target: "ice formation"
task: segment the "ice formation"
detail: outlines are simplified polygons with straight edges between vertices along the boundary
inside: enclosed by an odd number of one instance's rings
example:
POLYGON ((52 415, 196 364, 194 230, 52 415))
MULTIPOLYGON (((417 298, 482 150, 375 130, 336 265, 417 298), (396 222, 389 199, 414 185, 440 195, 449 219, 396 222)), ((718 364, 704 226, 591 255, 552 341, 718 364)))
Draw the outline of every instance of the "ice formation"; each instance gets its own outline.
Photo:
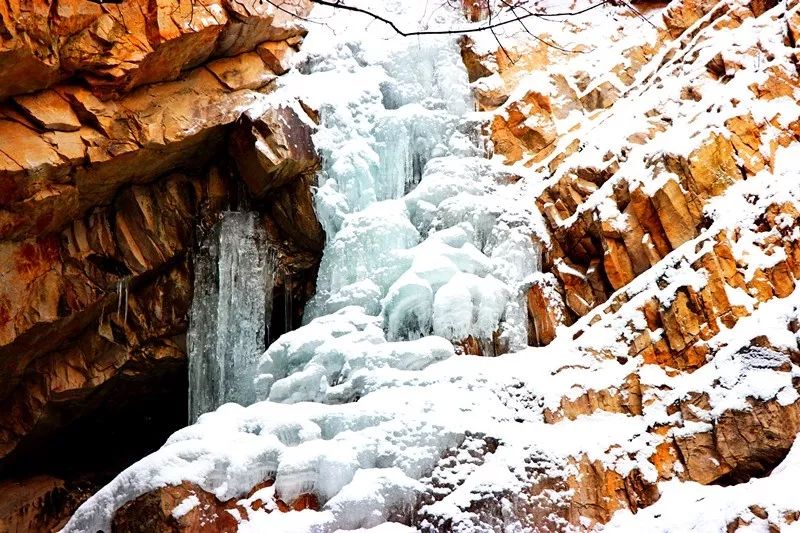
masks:
POLYGON ((349 35, 331 40, 311 34, 304 46, 305 60, 280 89, 320 110, 321 124, 313 139, 325 162, 315 196, 317 215, 328 235, 315 294, 306 311, 306 325, 274 341, 254 370, 249 358, 263 341, 264 301, 254 298, 253 283, 264 283, 269 270, 251 214, 227 214, 208 242, 209 254, 198 263, 197 295, 192 311, 191 350, 192 414, 197 415, 227 401, 251 405, 251 392, 241 381, 249 371, 259 401, 246 409, 231 404, 201 416, 196 424, 176 433, 160 451, 127 470, 82 508, 67 526, 67 532, 106 528, 113 509, 153 487, 192 479, 222 499, 237 497, 264 478, 274 475, 276 492, 286 500, 312 490, 324 505, 324 512, 293 517, 281 524, 268 515, 253 517, 241 530, 327 531, 374 526, 406 513, 429 488, 424 482, 443 452, 463 445, 469 429, 495 427, 491 417, 475 424, 475 416, 490 404, 507 411, 495 394, 504 387, 475 384, 485 392, 465 395, 462 376, 455 385, 446 374, 418 372, 447 362, 455 353, 453 343, 471 337, 491 341, 495 335, 510 349, 527 345, 527 318, 523 296, 528 277, 539 269, 540 214, 519 200, 501 168, 486 159, 477 130, 466 73, 455 37, 415 40, 362 41, 349 35), (429 386, 448 401, 434 402, 418 391, 429 386), (403 402, 383 390, 389 385, 404 387, 403 402), (246 359, 230 378, 223 374, 242 358, 246 359), (316 401, 295 407, 281 404, 316 401))
POLYGON ((323 257, 316 294, 306 313, 309 320, 349 305, 360 305, 369 314, 381 314, 389 340, 420 338, 433 333, 458 341, 472 334, 486 336, 501 327, 508 301, 526 275, 536 270, 537 253, 529 231, 521 249, 529 253, 510 268, 507 259, 491 253, 509 237, 497 220, 502 211, 491 199, 496 171, 482 157, 468 112, 471 107, 469 88, 457 45, 451 38, 389 45, 380 54, 366 47, 343 45, 330 57, 312 59, 306 67, 309 77, 323 76, 345 100, 319 101, 323 125, 314 140, 323 155, 324 167, 316 197, 318 215, 329 238, 323 257), (462 311, 472 318, 455 328, 434 319, 434 306, 443 311, 453 297, 466 306, 462 311), (438 291, 459 274, 461 281, 468 280, 470 295, 454 294, 452 287, 438 291), (349 93, 343 87, 357 84, 363 92, 349 93), (340 74, 331 80, 326 68, 340 74))
MULTIPOLYGON (((717 223, 626 287, 632 298, 614 314, 599 306, 545 348, 521 350, 496 359, 456 357, 453 345, 468 336, 489 338, 498 333, 513 352, 525 345, 526 308, 521 295, 539 268, 538 238, 545 239, 531 190, 507 181, 496 164, 486 160, 475 138, 465 74, 453 39, 370 41, 347 31, 333 37, 319 29, 304 42, 305 60, 272 97, 298 96, 320 112, 321 124, 314 140, 325 161, 316 196, 317 212, 328 236, 315 297, 308 309, 305 326, 280 338, 264 354, 253 373, 258 402, 246 407, 230 404, 201 416, 196 424, 174 434, 163 448, 126 470, 79 509, 65 529, 72 531, 106 530, 116 508, 154 488, 189 480, 223 500, 245 497, 251 488, 266 478, 275 479, 274 494, 287 501, 310 491, 318 497, 321 509, 289 513, 252 512, 238 525, 241 531, 331 532, 377 527, 374 531, 405 531, 404 525, 379 526, 386 521, 413 523, 424 530, 483 531, 524 531, 514 516, 529 503, 530 488, 548 477, 575 473, 575 458, 583 457, 625 476, 638 468, 643 480, 655 482, 659 475, 650 459, 664 439, 649 430, 674 418, 667 407, 692 391, 708 391, 711 417, 726 409, 745 407, 748 396, 794 402, 793 372, 773 373, 756 357, 739 356, 754 331, 778 330, 799 314, 789 298, 760 306, 760 319, 742 320, 718 337, 726 345, 711 362, 690 374, 673 374, 633 357, 601 358, 598 351, 627 354, 629 341, 621 337, 629 323, 641 319, 637 306, 648 297, 672 298, 677 288, 704 286, 706 277, 687 266, 702 251, 694 247, 714 231, 739 231, 754 263, 776 258, 756 258, 750 230, 766 204, 790 199, 797 204, 796 166, 749 179, 730 189, 730 196, 708 210, 717 223), (650 397, 642 415, 598 412, 545 424, 546 412, 588 394, 617 387, 637 371, 650 397), (485 500, 498 512, 491 516, 479 515, 485 500), (576 343, 572 334, 592 326, 576 343)), ((732 517, 724 498, 745 502, 744 492, 756 489, 762 502, 790 499, 789 484, 799 465, 797 444, 771 483, 756 481, 734 491, 667 482, 661 502, 639 513, 640 521, 624 510, 609 523, 609 530, 683 530, 702 520, 711 500, 716 524, 732 517), (678 518, 663 526, 668 514, 678 518)), ((592 164, 621 139, 617 134, 593 138, 595 145, 571 157, 580 164, 592 164)), ((644 177, 651 175, 632 156, 622 171, 644 177)), ((783 327, 785 339, 771 338, 774 346, 796 346, 797 337, 783 327)), ((542 178, 518 169, 531 188, 541 187, 542 178)), ((622 112, 618 120, 635 129, 638 125, 622 112)))
POLYGON ((538 213, 514 213, 514 197, 504 197, 496 179, 501 173, 484 159, 469 111, 472 101, 456 41, 449 38, 408 43, 395 41, 377 50, 350 42, 309 57, 299 78, 324 79, 329 93, 307 97, 320 109, 322 124, 314 140, 325 162, 315 197, 317 213, 328 236, 317 283, 317 293, 306 309, 307 325, 277 341, 261 360, 257 385, 259 398, 285 402, 313 401, 340 402, 356 398, 355 388, 380 368, 419 369, 453 354, 449 341, 461 341, 472 336, 490 347, 492 337, 500 332, 506 344, 517 349, 525 344, 527 318, 520 300, 526 277, 538 269, 538 248, 534 238, 538 213))
POLYGON ((192 422, 204 413, 215 409, 226 402, 234 402, 247 405, 256 400, 253 382, 258 359, 265 349, 265 328, 269 321, 274 269, 265 234, 256 212, 226 212, 205 239, 195 262, 194 296, 190 313, 187 339, 189 356, 189 411, 192 422))

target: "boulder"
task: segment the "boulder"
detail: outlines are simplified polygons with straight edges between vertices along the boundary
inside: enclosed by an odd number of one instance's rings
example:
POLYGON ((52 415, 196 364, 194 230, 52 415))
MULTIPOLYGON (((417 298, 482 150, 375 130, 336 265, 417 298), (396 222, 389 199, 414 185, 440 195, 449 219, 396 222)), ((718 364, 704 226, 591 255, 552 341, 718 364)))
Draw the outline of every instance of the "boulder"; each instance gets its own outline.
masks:
POLYGON ((684 460, 688 479, 702 483, 732 484, 745 482, 752 478, 766 476, 785 457, 795 440, 800 424, 800 403, 796 402, 784 406, 776 400, 761 402, 753 400, 748 410, 727 410, 714 422, 712 431, 694 433, 676 438, 675 442, 684 460))
POLYGON ((191 482, 159 488, 138 497, 118 509, 113 518, 112 527, 113 531, 138 532, 142 533, 186 531, 196 533, 238 532, 238 521, 236 516, 246 520, 248 510, 268 510, 268 512, 283 512, 300 511, 306 509, 319 510, 319 505, 315 496, 311 494, 303 494, 293 501, 287 503, 276 497, 272 480, 267 480, 255 486, 244 498, 221 502, 212 494, 191 482))
POLYGON ((263 198, 267 193, 283 186, 299 176, 312 173, 318 168, 319 160, 311 138, 314 128, 312 120, 298 104, 293 107, 282 107, 270 109, 254 120, 244 115, 231 138, 231 154, 251 194, 256 198, 263 198))

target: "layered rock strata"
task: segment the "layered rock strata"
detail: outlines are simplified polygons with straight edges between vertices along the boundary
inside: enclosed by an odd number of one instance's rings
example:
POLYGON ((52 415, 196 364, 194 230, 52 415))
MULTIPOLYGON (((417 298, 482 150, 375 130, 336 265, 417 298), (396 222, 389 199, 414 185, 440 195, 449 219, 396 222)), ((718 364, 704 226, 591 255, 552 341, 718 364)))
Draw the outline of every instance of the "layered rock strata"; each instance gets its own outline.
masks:
POLYGON ((5 529, 51 528, 86 495, 71 488, 82 474, 55 466, 61 461, 108 475, 131 461, 185 423, 185 382, 187 314, 192 296, 192 250, 202 235, 224 211, 248 202, 259 210, 280 261, 275 308, 291 310, 289 317, 276 312, 274 332, 299 323, 303 303, 312 292, 323 236, 312 209, 310 191, 318 159, 309 137, 314 123, 302 106, 275 109, 260 103, 279 77, 286 73, 306 31, 300 20, 311 8, 307 2, 266 3, 256 2, 126 2, 119 4, 61 1, 54 3, 8 4, 0 8, 0 305, 0 467, 31 499, 0 519, 5 529), (121 412, 152 426, 152 436, 139 440, 113 418, 121 412), (103 435, 75 435, 92 428, 91 419, 97 421, 97 432, 120 436, 106 445, 89 444, 103 435), (47 482, 23 479, 33 473, 53 474, 47 482), (257 107, 261 115, 245 119, 243 112, 257 107), (56 502, 45 512, 36 498, 56 502), (52 462, 35 459, 52 454, 52 462), (117 455, 105 452, 120 445, 117 455))

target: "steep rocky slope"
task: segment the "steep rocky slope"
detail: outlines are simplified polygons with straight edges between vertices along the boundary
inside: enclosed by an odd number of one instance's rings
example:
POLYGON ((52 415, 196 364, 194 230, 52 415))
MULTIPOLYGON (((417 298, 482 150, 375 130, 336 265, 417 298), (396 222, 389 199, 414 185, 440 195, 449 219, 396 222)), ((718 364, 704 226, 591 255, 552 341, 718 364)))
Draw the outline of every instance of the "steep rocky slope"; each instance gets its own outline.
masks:
MULTIPOLYGON (((683 531, 790 530, 800 524, 800 504, 792 483, 800 473, 800 315, 796 279, 800 278, 800 69, 800 12, 797 2, 673 0, 670 4, 601 5, 582 16, 530 23, 498 34, 471 34, 458 40, 463 66, 452 69, 454 39, 425 44, 378 44, 382 36, 324 33, 266 103, 214 70, 222 58, 174 83, 202 88, 201 74, 227 87, 211 107, 208 132, 231 122, 247 107, 255 110, 226 130, 235 162, 203 167, 200 179, 183 175, 118 190, 122 183, 149 181, 165 170, 124 178, 118 169, 96 178, 50 173, 8 205, 8 252, 22 258, 33 245, 37 266, 12 270, 28 286, 69 286, 78 305, 36 302, 15 308, 8 335, 15 354, 31 354, 12 376, 68 376, 62 361, 110 352, 94 366, 75 362, 92 390, 128 372, 152 378, 183 355, 179 340, 190 288, 182 236, 221 208, 239 174, 275 232, 291 236, 288 258, 311 265, 323 245, 311 208, 309 185, 317 163, 312 140, 323 159, 315 213, 328 234, 320 281, 311 309, 317 319, 284 336, 265 353, 257 383, 264 400, 246 408, 228 404, 171 436, 164 447, 124 471, 78 510, 66 530, 338 531, 372 527, 375 531, 683 531), (369 140, 371 112, 391 117, 390 141, 419 143, 410 124, 424 124, 436 146, 421 144, 399 184, 347 182, 373 155, 387 157, 386 139, 369 140), (106 294, 84 295, 86 283, 65 281, 73 271, 101 277, 106 294), (468 82, 479 112, 452 119, 468 82), (115 282, 131 277, 128 312, 116 306, 115 282), (71 201, 77 214, 96 202, 106 204, 81 221, 61 210, 71 201), (45 213, 60 212, 38 226, 26 213, 45 213), (51 227, 63 227, 62 237, 44 240, 51 227), (275 154, 260 148, 277 143, 286 149, 275 154), (486 140, 488 161, 475 156, 486 140)), ((78 106, 77 121, 113 140, 135 132, 140 156, 169 130, 180 158, 208 153, 206 139, 194 153, 193 128, 127 128, 132 111, 152 112, 147 99, 117 107, 126 118, 78 106)), ((17 425, 87 386, 61 385, 53 378, 22 389, 17 425)), ((111 68, 102 82, 86 78, 100 107, 132 98, 149 74, 111 68)), ((16 104, 8 121, 41 130, 23 104, 16 104)), ((10 446, 41 429, 32 424, 14 430, 10 446)), ((480 2, 471 2, 466 14, 480 20, 480 2)), ((52 490, 38 477, 29 494, 52 490)), ((397 17, 404 7, 388 1, 387 9, 397 17)), ((397 178, 379 159, 380 174, 397 178)), ((427 22, 454 25, 452 16, 427 22)))

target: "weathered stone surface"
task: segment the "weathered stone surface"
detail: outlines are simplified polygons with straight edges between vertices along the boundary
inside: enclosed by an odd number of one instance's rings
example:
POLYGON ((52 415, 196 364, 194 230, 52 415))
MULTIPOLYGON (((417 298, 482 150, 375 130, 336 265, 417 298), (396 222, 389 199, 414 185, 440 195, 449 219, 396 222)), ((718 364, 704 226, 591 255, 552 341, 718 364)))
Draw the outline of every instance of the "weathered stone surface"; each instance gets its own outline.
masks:
POLYGON ((301 37, 307 32, 301 20, 310 12, 311 3, 306 0, 284 0, 280 2, 262 2, 258 0, 250 0, 238 1, 222 0, 223 7, 228 11, 231 21, 225 28, 221 34, 215 51, 215 55, 231 56, 255 49, 257 45, 266 41, 279 41, 301 37))
POLYGON ((0 481, 0 494, 4 495, 0 501, 0 530, 4 533, 19 533, 35 531, 57 531, 63 526, 71 514, 98 487, 90 482, 67 483, 61 479, 49 476, 37 476, 23 481, 0 481))
POLYGON ((20 106, 34 124, 41 128, 48 130, 70 132, 81 129, 81 123, 66 100, 55 91, 45 91, 34 95, 25 95, 14 98, 15 103, 20 106))
POLYGON ((610 238, 605 238, 603 242, 605 250, 603 261, 605 272, 611 286, 615 289, 619 289, 634 279, 635 276, 630 258, 621 240, 610 238))
POLYGON ((266 68, 260 54, 251 51, 232 58, 221 59, 210 63, 207 67, 228 90, 235 91, 246 89, 261 89, 277 78, 276 74, 266 68))
POLYGON ((566 323, 566 318, 563 307, 561 296, 557 291, 557 283, 553 275, 547 275, 533 283, 528 292, 528 310, 530 319, 529 324, 533 327, 529 328, 529 343, 535 346, 541 346, 549 344, 556 337, 556 327, 566 323))
POLYGON ((291 46, 287 41, 281 41, 277 42, 271 41, 260 44, 256 50, 259 55, 270 71, 282 76, 289 70, 291 62, 297 51, 295 47, 291 46))
POLYGON ((3 357, 4 366, 16 365, 5 377, 7 389, 2 401, 7 408, 0 416, 0 453, 5 455, 14 450, 19 442, 30 433, 47 434, 60 429, 83 411, 79 406, 113 379, 128 374, 128 379, 138 379, 144 382, 173 367, 180 367, 185 360, 185 350, 171 339, 186 330, 186 317, 192 293, 188 267, 184 261, 147 283, 139 282, 140 287, 122 288, 122 296, 111 293, 82 314, 66 318, 68 325, 54 331, 53 338, 38 344, 19 361, 12 361, 6 353, 3 357), (66 346, 52 345, 59 341, 66 342, 63 336, 79 326, 84 326, 66 346))
POLYGON ((72 0, 60 0, 50 10, 46 2, 34 2, 30 5, 13 1, 8 4, 0 44, 0 100, 8 96, 46 88, 62 79, 75 75, 86 81, 95 93, 103 98, 115 97, 138 86, 177 78, 182 72, 217 56, 232 56, 253 50, 263 41, 278 41, 303 35, 306 31, 289 11, 303 17, 310 11, 310 2, 231 2, 217 0, 183 3, 172 0, 136 0, 108 6, 72 0))
MULTIPOLYGON (((258 95, 248 90, 231 91, 208 70, 199 67, 182 80, 136 90, 117 102, 102 102, 87 90, 76 86, 59 87, 56 93, 68 101, 83 125, 77 131, 40 133, 31 127, 9 120, 0 120, 0 235, 0 239, 18 239, 57 230, 92 206, 108 202, 119 187, 128 183, 144 183, 181 166, 199 167, 207 162, 214 146, 221 144, 226 129, 258 95)), ((255 53, 224 60, 229 72, 235 64, 245 70, 247 62, 258 61, 265 76, 272 76, 255 53)), ((233 70, 232 78, 246 80, 248 73, 233 70)))
POLYGON ((145 494, 126 504, 115 513, 112 524, 114 531, 137 532, 143 533, 184 531, 198 533, 234 532, 238 530, 238 522, 233 514, 238 514, 242 519, 246 518, 249 510, 275 509, 279 512, 300 511, 306 509, 319 510, 319 504, 312 494, 304 494, 288 504, 276 497, 272 481, 268 480, 257 485, 242 500, 234 499, 222 503, 212 494, 205 491, 196 484, 185 482, 181 485, 164 487, 145 494), (176 515, 173 510, 188 498, 194 498, 199 502, 184 513, 176 515), (237 502, 247 500, 243 506, 237 502))
POLYGON ((525 152, 537 153, 551 145, 556 140, 556 132, 553 120, 550 99, 541 93, 529 92, 520 101, 511 103, 505 108, 506 116, 496 115, 492 124, 492 140, 494 144, 496 153, 505 156, 508 163, 512 163, 520 160, 525 152))
MULTIPOLYGON (((277 228, 281 243, 289 241, 295 246, 312 253, 317 256, 321 253, 325 240, 325 234, 316 216, 312 191, 316 183, 316 174, 306 173, 284 186, 267 194, 264 200, 267 205, 266 211, 271 222, 277 228)), ((288 257, 298 256, 297 252, 291 252, 288 257)))
POLYGON ((712 134, 701 146, 693 151, 688 157, 672 157, 668 155, 665 162, 667 168, 681 177, 681 182, 685 189, 693 196, 701 200, 721 194, 732 184, 743 178, 734 158, 734 148, 729 140, 718 134, 712 134))
POLYGON ((619 98, 620 92, 610 81, 604 81, 589 90, 580 97, 580 102, 587 111, 594 111, 600 109, 608 109, 619 98))
POLYGON ((461 0, 462 7, 465 17, 472 22, 477 22, 486 19, 489 15, 491 13, 488 0, 461 0))
MULTIPOLYGON (((36 335, 36 329, 90 307, 107 291, 115 291, 115 283, 119 280, 143 274, 161 267, 191 245, 194 229, 194 218, 199 211, 200 202, 209 201, 211 209, 220 209, 220 198, 210 197, 214 185, 202 181, 198 184, 183 176, 176 176, 154 187, 136 187, 128 190, 109 208, 101 208, 74 222, 61 236, 53 235, 17 242, 0 243, 0 253, 6 256, 5 282, 0 287, 0 299, 3 303, 3 319, 0 323, 0 347, 22 342, 29 347, 47 345, 46 340, 36 335), (25 341, 25 335, 33 335, 30 341, 25 341)), ((16 356, 17 363, 24 367, 24 359, 16 356)))
POLYGON ((462 60, 467 70, 469 82, 474 82, 480 78, 489 76, 493 73, 488 64, 488 58, 476 51, 474 40, 467 36, 462 36, 460 40, 462 60))
POLYGON ((243 116, 241 124, 234 132, 231 139, 231 152, 239 171, 253 196, 261 199, 270 191, 282 187, 298 176, 312 172, 318 167, 319 161, 312 142, 313 124, 312 119, 297 106, 271 109, 255 120, 243 116))
POLYGON ((634 512, 657 501, 660 495, 656 485, 645 481, 640 471, 636 468, 625 476, 605 466, 599 461, 592 461, 585 455, 575 462, 579 474, 568 477, 568 486, 574 491, 571 499, 569 513, 569 522, 573 524, 583 523, 586 519, 593 524, 604 523, 608 521, 613 513, 621 509, 627 509, 634 512))
POLYGON ((729 484, 745 482, 752 478, 766 475, 785 457, 795 440, 800 426, 800 403, 796 402, 788 405, 781 405, 777 400, 765 402, 751 401, 751 409, 727 411, 714 422, 712 431, 697 433, 676 438, 675 442, 684 460, 688 478, 704 484, 712 483, 729 484))
POLYGON ((508 89, 500 76, 495 74, 495 75, 480 79, 473 84, 473 94, 480 110, 492 110, 504 104, 509 99, 508 89))
POLYGON ((115 531, 172 533, 177 531, 208 532, 227 532, 232 533, 237 530, 237 522, 233 515, 225 511, 230 507, 222 503, 213 495, 194 484, 186 483, 178 486, 168 486, 141 496, 121 507, 114 516, 112 527, 115 531), (195 498, 200 502, 179 518, 173 515, 173 510, 189 497, 195 498))
POLYGON ((590 414, 600 410, 611 413, 621 413, 634 416, 642 414, 642 389, 638 374, 630 374, 621 386, 598 390, 590 389, 585 393, 574 399, 563 397, 558 408, 555 412, 546 408, 544 412, 544 418, 547 423, 556 423, 562 419, 574 420, 580 416, 590 414))
POLYGON ((671 2, 664 14, 664 21, 669 35, 673 38, 679 37, 683 32, 691 26, 699 19, 711 11, 718 4, 713 0, 681 0, 676 2, 671 2))

